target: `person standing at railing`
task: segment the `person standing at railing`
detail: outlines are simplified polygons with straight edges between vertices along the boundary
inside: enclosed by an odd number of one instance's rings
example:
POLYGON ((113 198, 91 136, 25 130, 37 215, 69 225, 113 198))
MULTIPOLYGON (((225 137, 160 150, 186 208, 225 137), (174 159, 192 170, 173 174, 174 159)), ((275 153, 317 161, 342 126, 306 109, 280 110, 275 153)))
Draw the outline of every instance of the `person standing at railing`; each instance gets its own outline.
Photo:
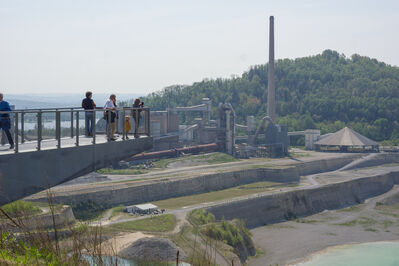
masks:
MULTIPOLYGON (((11 123, 10 116, 8 113, 2 113, 4 114, 0 114, 0 127, 5 133, 7 137, 8 141, 10 145, 10 149, 14 149, 14 142, 11 135, 10 131, 11 127, 11 123)), ((0 93, 0 111, 3 112, 12 111, 8 102, 3 100, 3 95, 4 94, 0 93)))
POLYGON ((92 98, 92 93, 91 91, 87 91, 86 94, 86 98, 82 100, 82 108, 86 109, 85 110, 85 128, 86 136, 93 136, 93 126, 95 122, 94 119, 94 109, 96 108, 96 104, 94 102, 92 98))
POLYGON ((114 136, 115 132, 116 124, 115 126, 116 114, 116 95, 111 93, 110 97, 105 104, 103 108, 107 110, 104 113, 104 119, 106 120, 107 124, 107 137, 108 141, 115 141, 116 139, 114 136))
POLYGON ((138 138, 138 130, 140 121, 141 111, 140 109, 144 107, 144 102, 141 102, 141 100, 137 98, 134 102, 133 105, 132 115, 134 119, 135 123, 134 136, 136 138, 138 138))

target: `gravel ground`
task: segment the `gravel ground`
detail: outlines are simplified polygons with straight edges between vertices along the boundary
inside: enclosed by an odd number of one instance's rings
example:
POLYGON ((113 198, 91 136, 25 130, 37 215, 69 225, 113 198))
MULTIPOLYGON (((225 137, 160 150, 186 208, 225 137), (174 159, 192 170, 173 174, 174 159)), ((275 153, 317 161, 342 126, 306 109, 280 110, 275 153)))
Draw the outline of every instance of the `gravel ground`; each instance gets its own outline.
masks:
POLYGON ((325 212, 304 218, 286 222, 257 228, 252 230, 254 243, 258 249, 263 250, 264 254, 249 261, 249 265, 285 265, 303 259, 315 252, 317 252, 331 246, 353 243, 357 243, 390 240, 399 240, 399 204, 393 205, 395 207, 389 212, 383 212, 375 209, 377 203, 390 196, 399 194, 399 186, 395 186, 392 190, 384 194, 368 200, 363 204, 345 209, 325 212))

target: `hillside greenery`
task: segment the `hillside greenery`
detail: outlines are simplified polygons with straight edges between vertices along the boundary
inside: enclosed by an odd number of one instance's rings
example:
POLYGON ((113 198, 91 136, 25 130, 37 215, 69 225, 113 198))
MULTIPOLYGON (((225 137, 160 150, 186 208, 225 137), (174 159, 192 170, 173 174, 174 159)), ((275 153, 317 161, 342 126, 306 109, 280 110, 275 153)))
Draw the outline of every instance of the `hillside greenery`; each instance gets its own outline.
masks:
MULTIPOLYGON (((322 133, 334 132, 347 126, 376 141, 390 140, 399 144, 399 68, 367 57, 355 54, 349 57, 332 50, 325 50, 322 54, 302 58, 277 60, 275 66, 275 76, 278 123, 286 125, 290 131, 308 129, 321 129, 322 133)), ((230 102, 235 109, 238 123, 245 123, 247 114, 256 116, 257 123, 266 114, 267 92, 267 79, 268 64, 254 66, 240 76, 236 76, 226 79, 208 79, 189 85, 174 85, 157 92, 152 93, 142 99, 145 104, 155 110, 164 110, 168 107, 179 106, 186 106, 200 104, 203 97, 209 97, 213 102, 212 118, 216 118, 218 102, 230 102)), ((181 114, 181 119, 186 123, 192 122, 195 114, 181 114)))

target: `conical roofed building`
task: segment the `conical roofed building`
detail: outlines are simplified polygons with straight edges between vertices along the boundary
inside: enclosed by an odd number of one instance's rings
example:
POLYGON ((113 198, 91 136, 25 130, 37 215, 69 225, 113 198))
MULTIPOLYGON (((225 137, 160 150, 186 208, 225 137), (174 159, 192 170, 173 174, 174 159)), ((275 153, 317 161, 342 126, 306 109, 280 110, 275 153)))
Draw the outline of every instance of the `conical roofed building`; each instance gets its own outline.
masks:
POLYGON ((365 151, 370 151, 379 152, 379 144, 376 142, 366 137, 347 127, 342 129, 319 140, 315 143, 316 147, 316 150, 337 150, 345 152, 348 151, 358 151, 356 152, 362 151, 367 152, 365 151))

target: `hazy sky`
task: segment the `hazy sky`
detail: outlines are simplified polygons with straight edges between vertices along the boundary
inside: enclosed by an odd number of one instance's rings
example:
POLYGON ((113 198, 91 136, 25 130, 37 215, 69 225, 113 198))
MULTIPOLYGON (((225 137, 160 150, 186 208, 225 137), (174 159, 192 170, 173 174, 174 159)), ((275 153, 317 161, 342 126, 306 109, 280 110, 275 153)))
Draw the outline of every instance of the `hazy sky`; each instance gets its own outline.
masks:
POLYGON ((162 1, 108 0, 64 0, 0 0, 0 91, 7 93, 54 93, 81 92, 91 88, 95 92, 138 93, 145 94, 173 84, 189 84, 207 78, 228 77, 241 74, 252 65, 266 63, 268 56, 268 16, 275 15, 276 58, 294 58, 317 54, 326 49, 332 49, 349 56, 355 53, 372 57, 390 64, 399 65, 399 1, 378 0, 322 0, 306 1, 232 0, 162 1))

